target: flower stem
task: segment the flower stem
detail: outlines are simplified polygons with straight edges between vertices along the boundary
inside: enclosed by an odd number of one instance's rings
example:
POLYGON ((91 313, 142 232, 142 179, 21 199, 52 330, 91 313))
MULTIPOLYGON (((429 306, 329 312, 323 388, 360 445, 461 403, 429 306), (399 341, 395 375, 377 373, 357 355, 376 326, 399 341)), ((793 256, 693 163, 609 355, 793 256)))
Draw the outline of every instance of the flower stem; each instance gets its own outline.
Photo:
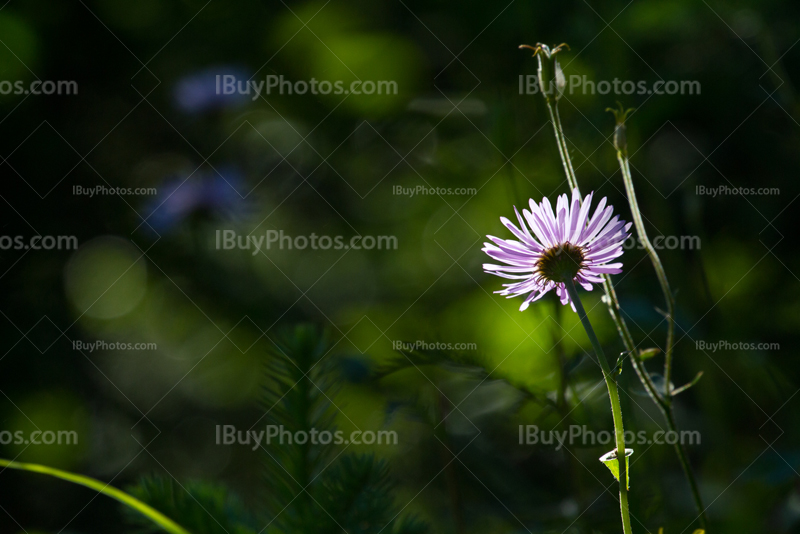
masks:
MULTIPOLYGON (((667 394, 660 392, 653 382, 640 357, 634 340, 623 317, 618 298, 609 275, 603 275, 604 301, 626 349, 631 358, 632 366, 648 394, 662 413, 670 431, 677 432, 671 400, 672 396, 667 393, 671 390, 671 379, 674 330, 674 301, 660 260, 653 250, 655 256, 651 256, 667 301, 668 339, 665 354, 665 370, 664 375, 667 394)), ((572 190, 578 189, 580 195, 577 179, 569 154, 556 101, 552 102, 545 94, 545 101, 553 128, 567 181, 572 190)), ((695 477, 682 444, 675 443, 675 450, 691 489, 697 510, 700 526, 706 530, 705 508, 701 499, 695 477)), ((639 221, 634 221, 638 230, 644 228, 635 195, 630 177, 629 166, 626 153, 624 157, 625 164, 621 166, 627 189, 630 183, 629 200, 633 197, 636 207, 631 206, 631 210, 638 216, 639 221)))
MULTIPOLYGON (((631 356, 631 362, 640 380, 653 401, 658 405, 668 422, 670 418, 667 414, 670 406, 653 382, 638 354, 635 343, 621 311, 618 298, 609 274, 603 274, 603 286, 605 294, 605 300, 610 314, 628 352, 631 356)), ((575 173, 567 147, 556 102, 552 104, 546 98, 546 103, 549 111, 566 176, 570 187, 577 190, 580 197, 580 191, 575 173)), ((695 485, 693 477, 687 472, 691 484, 695 485)), ((698 509, 702 514, 702 506, 698 509)), ((670 426, 671 431, 676 429, 670 426)), ((677 443, 675 447, 681 447, 677 443)))
MULTIPOLYGON (((664 367, 664 393, 658 392, 639 357, 637 352, 632 352, 632 361, 637 374, 650 395, 659 407, 663 414, 671 431, 676 432, 676 426, 672 404, 671 382, 674 344, 674 298, 662 263, 647 234, 639 207, 632 179, 626 147, 617 147, 617 157, 622 174, 631 211, 639 239, 645 248, 656 272, 666 303, 667 334, 664 367)), ((675 450, 691 489, 701 527, 706 530, 705 508, 693 473, 684 448, 682 444, 676 442, 675 450)))
POLYGON ((546 97, 546 104, 553 128, 562 162, 569 186, 571 190, 578 189, 577 179, 569 155, 568 148, 565 141, 562 127, 558 110, 557 103, 552 103, 546 97))
POLYGON ((632 365, 645 389, 653 401, 662 411, 665 417, 668 406, 652 380, 643 363, 636 348, 636 345, 628 328, 626 323, 622 317, 621 310, 616 292, 612 283, 609 274, 604 275, 604 288, 609 311, 626 348, 631 357, 632 365))
POLYGON ((674 298, 662 263, 647 234, 638 205, 630 170, 629 162, 626 150, 617 150, 617 158, 621 169, 631 211, 639 239, 645 248, 657 275, 666 302, 667 312, 666 316, 668 328, 665 355, 664 375, 665 385, 664 399, 671 404, 671 377, 674 335, 674 298))
MULTIPOLYGON (((605 299, 610 313, 626 348, 631 357, 632 364, 646 390, 656 404, 663 410, 667 407, 664 399, 659 392, 638 356, 636 345, 623 317, 619 303, 613 284, 609 275, 603 274, 603 286, 605 294, 605 299)), ((551 104, 550 99, 545 99, 550 116, 563 165, 570 188, 578 190, 579 197, 581 196, 576 176, 567 147, 557 103, 551 104)))
POLYGON ((557 101, 554 107, 557 129, 560 134, 561 142, 566 159, 567 166, 570 174, 571 174, 574 188, 578 188, 577 176, 573 167, 572 161, 570 156, 566 138, 562 124, 557 101))
POLYGON ((607 387, 611 404, 614 427, 617 456, 617 460, 619 467, 619 484, 620 506, 624 534, 632 534, 629 511, 626 464, 626 455, 622 414, 616 378, 612 373, 601 346, 581 302, 573 281, 569 280, 564 284, 571 300, 574 305, 582 324, 593 347, 602 370, 607 387))
MULTIPOLYGON (((698 513, 698 519, 703 532, 707 531, 707 521, 705 513, 706 508, 704 507, 697 483, 687 457, 686 452, 680 440, 673 446, 679 459, 685 475, 689 483, 698 513)), ((672 406, 670 406, 665 415, 667 419, 669 428, 673 433, 677 433, 677 426, 675 422, 672 406)))

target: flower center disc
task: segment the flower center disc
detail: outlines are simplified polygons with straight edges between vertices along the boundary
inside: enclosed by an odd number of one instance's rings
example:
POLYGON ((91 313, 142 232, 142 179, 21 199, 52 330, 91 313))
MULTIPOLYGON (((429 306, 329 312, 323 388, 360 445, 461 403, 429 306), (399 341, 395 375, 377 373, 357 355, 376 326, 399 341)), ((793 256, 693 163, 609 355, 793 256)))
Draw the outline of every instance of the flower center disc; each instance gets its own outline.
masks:
POLYGON ((541 276, 550 281, 558 283, 563 283, 569 280, 573 280, 583 266, 585 260, 582 248, 567 242, 551 248, 543 252, 541 258, 537 261, 536 266, 541 276))

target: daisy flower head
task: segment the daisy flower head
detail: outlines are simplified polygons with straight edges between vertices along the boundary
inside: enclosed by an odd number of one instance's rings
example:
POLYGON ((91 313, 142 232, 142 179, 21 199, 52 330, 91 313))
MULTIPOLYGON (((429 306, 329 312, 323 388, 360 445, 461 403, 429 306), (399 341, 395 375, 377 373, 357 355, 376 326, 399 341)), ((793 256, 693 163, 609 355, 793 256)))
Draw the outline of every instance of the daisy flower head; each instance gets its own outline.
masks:
POLYGON ((555 211, 546 196, 539 204, 530 199, 530 210, 524 209, 522 214, 514 207, 519 227, 505 217, 499 219, 517 239, 503 239, 492 236, 486 236, 492 243, 485 242, 483 251, 493 259, 506 265, 484 264, 484 271, 516 282, 504 284, 504 289, 495 292, 510 298, 526 296, 519 310, 524 311, 530 304, 554 289, 562 304, 570 304, 574 310, 564 283, 571 280, 588 290, 592 290, 592 284, 602 283, 602 274, 621 274, 622 263, 608 263, 622 255, 624 242, 628 238, 631 225, 613 215, 613 206, 607 206, 607 198, 602 199, 590 218, 592 192, 581 202, 579 192, 575 188, 570 202, 566 193, 558 197, 555 211))

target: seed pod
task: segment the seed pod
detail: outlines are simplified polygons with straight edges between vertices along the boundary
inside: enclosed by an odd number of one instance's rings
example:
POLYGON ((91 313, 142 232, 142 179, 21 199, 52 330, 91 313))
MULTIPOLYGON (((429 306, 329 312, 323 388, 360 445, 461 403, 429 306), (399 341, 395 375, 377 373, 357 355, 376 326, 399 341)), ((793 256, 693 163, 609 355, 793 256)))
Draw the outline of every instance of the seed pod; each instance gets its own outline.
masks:
POLYGON ((617 151, 626 152, 627 150, 626 127, 624 122, 617 122, 614 133, 613 139, 613 143, 617 151))
POLYGON ((620 102, 617 102, 619 108, 608 108, 605 110, 611 112, 615 116, 616 122, 613 138, 613 144, 617 151, 625 153, 627 152, 627 142, 625 121, 628 115, 634 108, 625 109, 620 102))
POLYGON ((566 79, 559 63, 555 56, 559 52, 570 47, 564 43, 555 47, 551 50, 547 45, 538 42, 536 46, 524 45, 520 45, 520 48, 526 48, 534 50, 534 55, 538 61, 538 67, 537 76, 540 90, 549 103, 554 103, 560 98, 564 91, 566 86, 566 79))

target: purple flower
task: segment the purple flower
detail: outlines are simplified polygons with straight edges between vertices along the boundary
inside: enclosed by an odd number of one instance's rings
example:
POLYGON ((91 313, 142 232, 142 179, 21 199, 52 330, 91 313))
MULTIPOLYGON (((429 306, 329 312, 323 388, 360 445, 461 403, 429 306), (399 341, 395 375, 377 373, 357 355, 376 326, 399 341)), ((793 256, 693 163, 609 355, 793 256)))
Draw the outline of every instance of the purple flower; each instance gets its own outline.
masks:
POLYGON ((606 207, 607 199, 603 197, 590 219, 589 214, 593 192, 581 202, 577 188, 570 203, 566 194, 558 196, 555 213, 547 197, 539 205, 530 199, 530 211, 524 209, 521 216, 515 206, 519 227, 506 218, 501 216, 501 221, 519 240, 503 239, 487 236, 493 243, 484 243, 483 251, 492 258, 507 265, 484 264, 484 270, 488 273, 519 282, 504 284, 505 289, 496 292, 509 298, 527 295, 519 310, 526 310, 529 305, 554 288, 562 304, 571 303, 564 282, 574 280, 587 290, 592 290, 592 283, 602 283, 602 274, 619 274, 623 263, 607 263, 622 255, 624 242, 629 236, 630 223, 619 220, 619 215, 612 218, 613 206, 606 207))

